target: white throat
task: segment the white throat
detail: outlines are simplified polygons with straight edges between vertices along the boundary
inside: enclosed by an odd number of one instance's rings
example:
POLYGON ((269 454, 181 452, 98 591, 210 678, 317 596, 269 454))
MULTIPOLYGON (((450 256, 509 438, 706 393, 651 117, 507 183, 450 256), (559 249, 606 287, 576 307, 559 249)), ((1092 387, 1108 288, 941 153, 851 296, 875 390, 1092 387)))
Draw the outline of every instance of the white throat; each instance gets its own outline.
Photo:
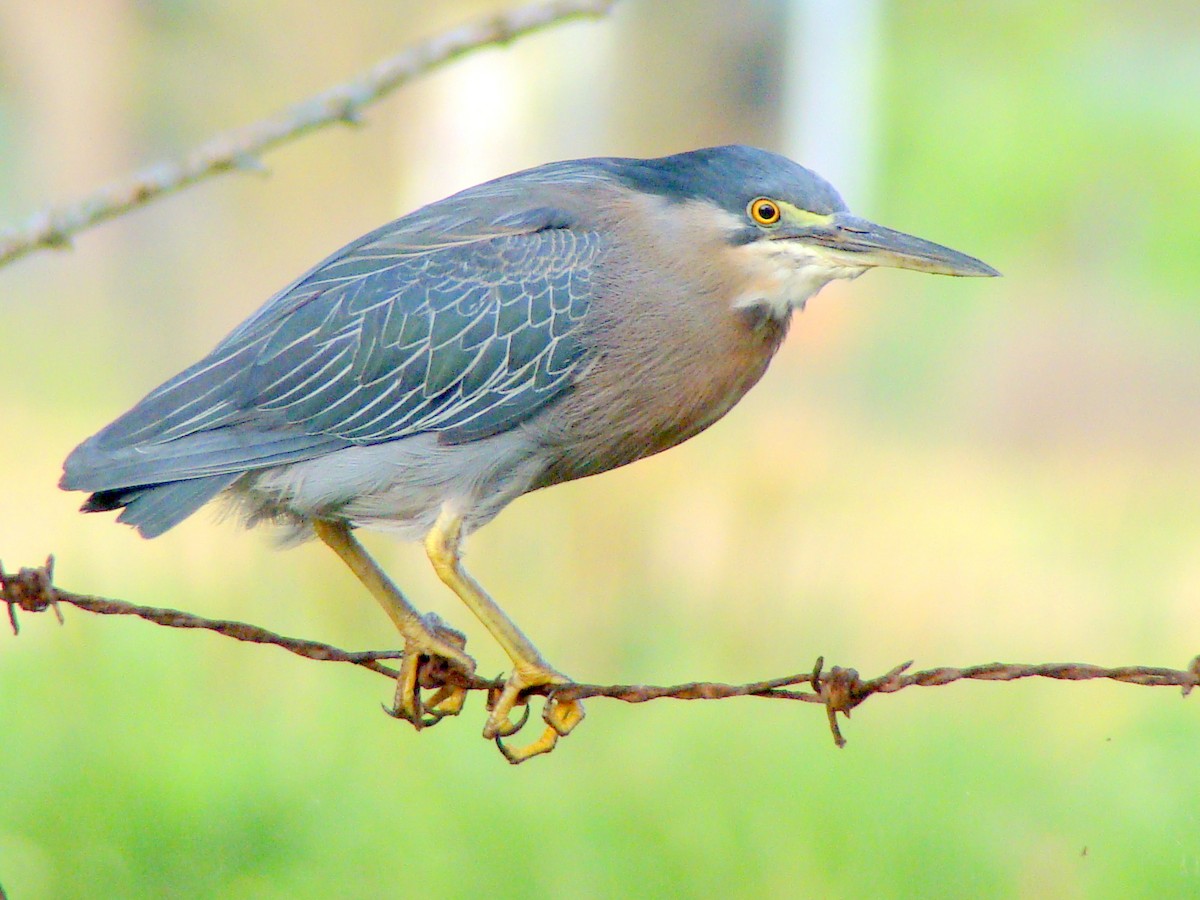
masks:
POLYGON ((750 256, 750 277, 745 288, 732 302, 735 309, 760 309, 777 319, 785 319, 794 311, 802 311, 808 299, 833 280, 855 278, 865 271, 866 267, 846 265, 823 255, 819 251, 793 241, 759 241, 737 249, 743 265, 750 256))

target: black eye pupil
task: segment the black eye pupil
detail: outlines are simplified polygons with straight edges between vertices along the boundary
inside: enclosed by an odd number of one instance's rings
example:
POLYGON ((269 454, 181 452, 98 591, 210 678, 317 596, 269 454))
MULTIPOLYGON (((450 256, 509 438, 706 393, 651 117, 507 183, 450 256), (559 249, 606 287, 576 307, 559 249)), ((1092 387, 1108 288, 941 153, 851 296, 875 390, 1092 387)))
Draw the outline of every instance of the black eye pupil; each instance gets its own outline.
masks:
POLYGON ((771 220, 775 218, 776 214, 776 209, 771 203, 763 203, 758 206, 757 212, 760 219, 767 220, 771 220))

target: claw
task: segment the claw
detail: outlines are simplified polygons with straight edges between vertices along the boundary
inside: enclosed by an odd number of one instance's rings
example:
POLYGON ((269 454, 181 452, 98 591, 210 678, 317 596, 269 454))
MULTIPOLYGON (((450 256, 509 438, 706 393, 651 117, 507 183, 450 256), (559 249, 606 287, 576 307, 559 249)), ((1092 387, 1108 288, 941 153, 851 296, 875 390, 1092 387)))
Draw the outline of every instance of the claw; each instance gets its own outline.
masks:
POLYGON ((551 669, 538 669, 526 668, 515 670, 502 690, 491 705, 491 712, 484 730, 484 737, 493 740, 504 757, 514 765, 536 756, 551 752, 555 747, 559 738, 565 736, 581 722, 585 714, 582 702, 578 700, 559 700, 553 691, 546 698, 542 716, 546 726, 541 736, 529 744, 518 748, 509 747, 502 739, 517 733, 529 719, 529 709, 524 692, 531 687, 569 683, 568 679, 551 669), (526 705, 526 710, 519 723, 512 723, 511 714, 516 705, 526 705))
POLYGON ((498 734, 494 739, 498 749, 509 763, 517 765, 535 756, 551 752, 554 748, 559 737, 558 732, 551 727, 547 727, 539 739, 521 748, 511 748, 504 744, 498 734))
POLYGON ((582 702, 578 700, 558 701, 551 696, 547 699, 542 718, 548 723, 541 736, 531 743, 519 748, 513 748, 504 744, 499 734, 494 739, 497 747, 508 762, 517 765, 533 757, 551 752, 555 747, 559 738, 565 736, 584 718, 585 712, 582 702))
POLYGON ((495 725, 495 732, 494 737, 500 738, 504 737, 508 737, 516 733, 522 729, 528 721, 531 713, 531 709, 528 703, 523 703, 524 711, 520 721, 513 723, 510 716, 505 716, 503 720, 495 725))
POLYGON ((465 686, 447 681, 456 673, 474 673, 475 662, 464 652, 466 639, 463 634, 446 626, 436 615, 430 614, 424 618, 425 625, 439 642, 428 646, 407 643, 398 675, 393 707, 385 710, 391 716, 408 722, 418 730, 435 725, 444 718, 460 714, 468 694, 465 686), (422 689, 435 691, 427 702, 421 696, 422 689))

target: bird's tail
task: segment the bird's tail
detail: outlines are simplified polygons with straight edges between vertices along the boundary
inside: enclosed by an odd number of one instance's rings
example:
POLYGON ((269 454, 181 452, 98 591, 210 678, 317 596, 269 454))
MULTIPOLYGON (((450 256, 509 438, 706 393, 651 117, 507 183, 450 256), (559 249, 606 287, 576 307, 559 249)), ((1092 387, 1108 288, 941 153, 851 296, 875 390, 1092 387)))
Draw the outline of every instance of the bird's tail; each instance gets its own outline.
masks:
POLYGON ((144 538, 157 537, 181 522, 235 481, 242 473, 232 473, 167 482, 155 485, 139 486, 98 491, 90 495, 81 508, 85 512, 97 512, 123 509, 117 521, 134 526, 144 538))

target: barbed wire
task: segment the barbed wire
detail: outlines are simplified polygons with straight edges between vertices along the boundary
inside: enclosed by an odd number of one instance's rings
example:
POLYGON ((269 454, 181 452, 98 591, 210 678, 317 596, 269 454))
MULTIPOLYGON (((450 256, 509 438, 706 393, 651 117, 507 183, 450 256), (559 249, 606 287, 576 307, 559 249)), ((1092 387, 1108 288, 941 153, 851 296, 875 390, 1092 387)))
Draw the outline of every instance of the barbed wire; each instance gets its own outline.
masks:
MULTIPOLYGON (((875 678, 863 679, 854 669, 835 666, 826 669, 820 657, 811 670, 761 681, 738 684, 699 681, 666 686, 635 684, 602 685, 576 682, 528 689, 526 696, 553 694, 559 700, 608 698, 634 704, 663 699, 692 700, 717 700, 738 697, 760 697, 820 704, 825 707, 833 740, 839 748, 846 744, 837 720, 838 713, 849 718, 851 711, 872 695, 894 693, 907 688, 941 686, 964 680, 1011 681, 1033 677, 1072 681, 1104 679, 1145 686, 1180 688, 1185 698, 1200 682, 1200 656, 1196 656, 1185 670, 1144 666, 1106 667, 1080 663, 1017 664, 996 662, 964 667, 940 667, 911 672, 912 661, 905 662, 875 678)), ((285 636, 245 622, 211 619, 173 609, 132 604, 124 601, 67 591, 54 584, 54 559, 51 555, 43 566, 21 568, 17 573, 7 573, 0 562, 0 602, 6 604, 14 635, 19 633, 18 610, 34 613, 52 609, 62 623, 61 603, 101 615, 132 615, 166 627, 208 630, 239 641, 275 645, 307 659, 349 663, 395 679, 399 672, 382 661, 402 658, 400 650, 351 652, 320 642, 285 636)), ((460 672, 433 660, 424 665, 419 677, 423 688, 456 687, 485 692, 492 698, 504 687, 504 678, 488 679, 460 672)))
POLYGON ((558 0, 525 5, 462 25, 417 43, 371 67, 355 79, 336 86, 258 122, 217 135, 180 159, 152 165, 102 188, 74 203, 37 212, 20 227, 0 231, 0 267, 39 249, 69 248, 74 234, 213 176, 230 171, 266 172, 260 158, 262 153, 316 130, 335 124, 360 124, 364 108, 417 77, 475 50, 510 42, 547 27, 578 18, 599 18, 608 13, 617 0, 558 0))

